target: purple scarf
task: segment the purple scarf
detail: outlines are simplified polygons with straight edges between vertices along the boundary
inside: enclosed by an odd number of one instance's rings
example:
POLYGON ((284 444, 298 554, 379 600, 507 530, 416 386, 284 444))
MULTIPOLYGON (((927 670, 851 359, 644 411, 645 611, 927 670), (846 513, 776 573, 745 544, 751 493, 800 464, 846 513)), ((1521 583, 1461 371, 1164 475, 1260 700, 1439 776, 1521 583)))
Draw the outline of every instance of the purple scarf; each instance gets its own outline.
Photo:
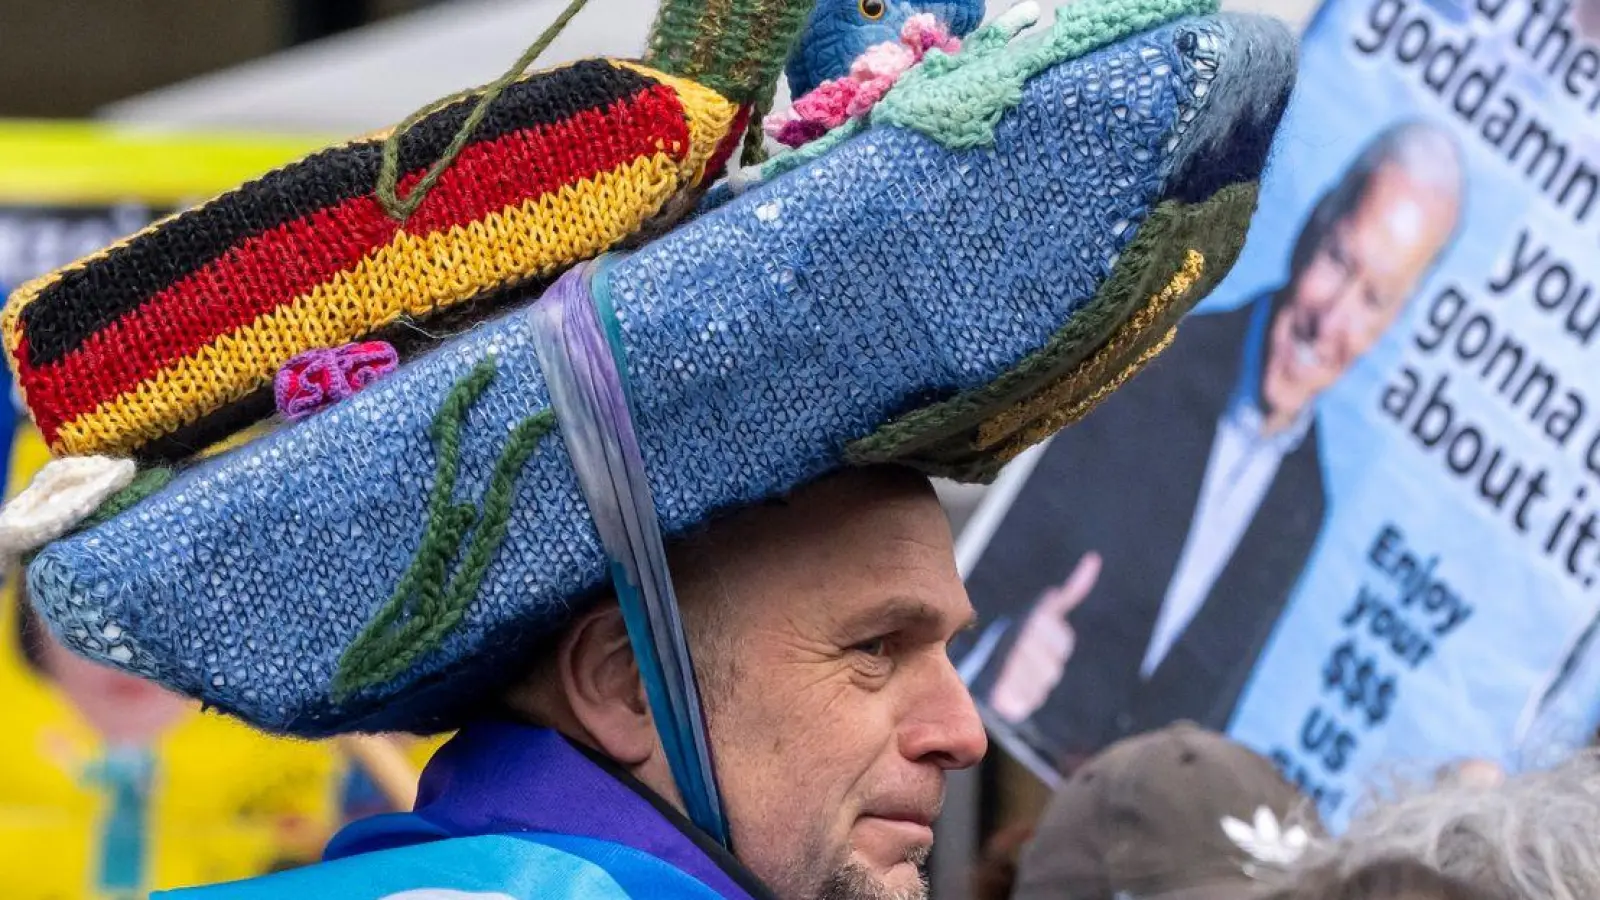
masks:
POLYGON ((543 832, 606 840, 642 851, 687 873, 730 900, 762 900, 772 895, 735 860, 663 800, 609 762, 578 747, 551 729, 488 722, 466 726, 440 750, 424 769, 414 812, 368 818, 346 827, 330 843, 324 857, 329 860, 435 840, 479 835, 543 832))

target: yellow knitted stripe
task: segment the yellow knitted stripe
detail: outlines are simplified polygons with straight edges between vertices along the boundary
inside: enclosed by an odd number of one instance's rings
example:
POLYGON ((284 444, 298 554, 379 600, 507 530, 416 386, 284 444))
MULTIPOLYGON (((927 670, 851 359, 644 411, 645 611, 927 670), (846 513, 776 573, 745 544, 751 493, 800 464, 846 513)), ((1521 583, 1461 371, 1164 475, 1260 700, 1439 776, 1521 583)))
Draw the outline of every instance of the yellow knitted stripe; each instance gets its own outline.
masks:
POLYGON ((1174 326, 1166 331, 1157 343, 1147 348, 1132 362, 1128 364, 1112 379, 1066 408, 1048 415, 1020 433, 1012 441, 995 452, 996 459, 1003 464, 1010 461, 1032 446, 1065 428, 1080 421, 1165 350, 1177 338, 1178 328, 1174 326))
POLYGON ((137 387, 62 425, 52 449, 57 454, 122 453, 172 432, 267 386, 283 363, 304 350, 339 345, 369 334, 405 316, 421 317, 513 281, 550 275, 577 261, 596 256, 639 228, 679 187, 677 160, 663 151, 472 222, 428 235, 399 234, 392 242, 316 288, 167 367, 137 387))
MULTIPOLYGON (((1146 306, 1122 325, 1103 347, 1053 384, 1031 397, 1000 412, 979 426, 977 448, 985 451, 1005 441, 1024 448, 1077 419, 1111 391, 1104 388, 1108 378, 1112 378, 1112 391, 1149 361, 1172 338, 1165 334, 1155 350, 1144 349, 1130 365, 1126 363, 1130 353, 1144 347, 1153 329, 1163 324, 1168 310, 1198 282, 1204 270, 1204 256, 1190 248, 1181 267, 1162 290, 1153 295, 1146 306), (1024 429, 1023 435, 1009 441, 1018 431, 1024 429)), ((1011 449, 1013 455, 1021 449, 1011 449)))

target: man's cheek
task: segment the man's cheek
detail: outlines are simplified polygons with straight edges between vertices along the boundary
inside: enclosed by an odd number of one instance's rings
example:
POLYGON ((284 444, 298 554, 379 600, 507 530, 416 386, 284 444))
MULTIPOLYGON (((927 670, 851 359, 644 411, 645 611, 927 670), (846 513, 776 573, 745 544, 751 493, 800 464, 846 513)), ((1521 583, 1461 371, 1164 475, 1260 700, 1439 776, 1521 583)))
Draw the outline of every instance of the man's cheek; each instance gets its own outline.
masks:
POLYGON ((1296 305, 1300 307, 1319 304, 1338 290, 1341 280, 1337 269, 1319 255, 1306 269, 1299 280, 1295 294, 1296 305))

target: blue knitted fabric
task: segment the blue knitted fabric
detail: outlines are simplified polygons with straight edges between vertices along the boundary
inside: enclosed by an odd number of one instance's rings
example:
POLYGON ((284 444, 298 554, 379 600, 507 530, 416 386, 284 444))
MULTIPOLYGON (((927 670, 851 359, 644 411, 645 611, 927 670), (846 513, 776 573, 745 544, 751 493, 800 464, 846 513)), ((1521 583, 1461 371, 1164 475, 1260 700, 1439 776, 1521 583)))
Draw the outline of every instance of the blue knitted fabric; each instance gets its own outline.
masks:
MULTIPOLYGON (((1028 82, 1022 102, 999 123, 995 147, 953 152, 914 132, 880 126, 690 222, 615 263, 607 272, 630 368, 639 435, 665 531, 681 534, 721 511, 775 496, 841 466, 843 446, 909 409, 985 384, 1041 345, 1095 293, 1155 202, 1194 193, 1196 184, 1247 155, 1257 171, 1292 76, 1292 41, 1284 30, 1225 16, 1181 21, 1054 68, 1028 82), (1275 83, 1219 103, 1216 82, 1246 76, 1275 83)), ((437 458, 428 427, 450 389, 487 356, 496 359, 497 375, 465 418, 456 499, 478 503, 513 425, 544 409, 549 397, 529 343, 531 321, 524 308, 478 326, 330 410, 184 472, 170 486, 111 521, 43 549, 29 568, 28 583, 40 611, 71 647, 182 691, 267 729, 314 736, 349 730, 431 730, 450 726, 516 665, 530 640, 559 626, 606 577, 606 563, 558 434, 544 440, 518 479, 508 532, 465 616, 440 646, 392 681, 336 701, 330 687, 341 655, 386 600, 418 551, 437 458)))

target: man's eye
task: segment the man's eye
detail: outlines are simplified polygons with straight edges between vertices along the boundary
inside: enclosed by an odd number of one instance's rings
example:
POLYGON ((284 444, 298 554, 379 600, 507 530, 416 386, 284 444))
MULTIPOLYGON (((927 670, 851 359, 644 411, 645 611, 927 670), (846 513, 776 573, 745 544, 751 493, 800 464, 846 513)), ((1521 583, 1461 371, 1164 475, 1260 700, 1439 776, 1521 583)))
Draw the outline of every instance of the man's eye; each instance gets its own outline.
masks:
POLYGON ((879 637, 856 644, 851 649, 869 656, 880 657, 886 655, 888 650, 888 642, 886 637, 879 637))
POLYGON ((1347 251, 1341 238, 1336 236, 1328 242, 1326 249, 1330 260, 1342 268, 1348 268, 1350 264, 1347 251))

